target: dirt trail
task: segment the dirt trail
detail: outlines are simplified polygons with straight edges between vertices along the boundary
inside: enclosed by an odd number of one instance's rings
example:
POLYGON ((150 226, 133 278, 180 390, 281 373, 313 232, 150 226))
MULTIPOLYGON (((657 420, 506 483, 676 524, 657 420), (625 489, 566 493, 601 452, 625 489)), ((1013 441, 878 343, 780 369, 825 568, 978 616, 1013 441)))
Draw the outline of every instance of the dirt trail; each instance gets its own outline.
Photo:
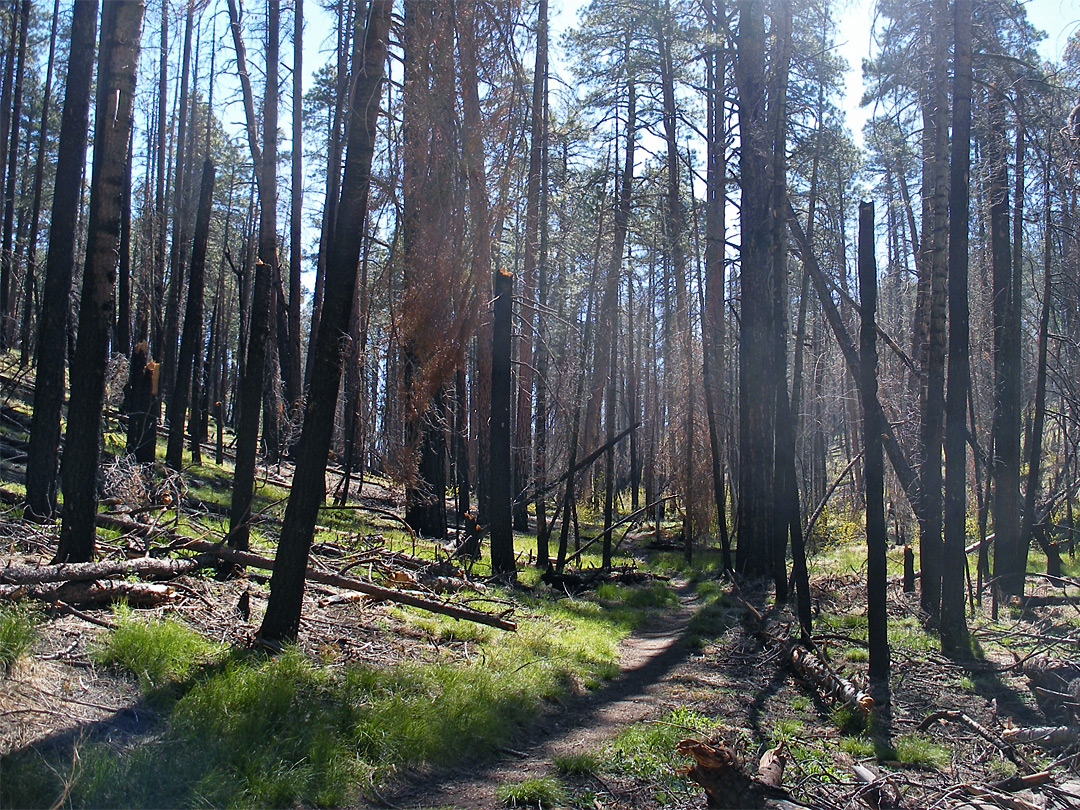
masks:
POLYGON ((689 652, 687 645, 680 643, 700 603, 691 585, 681 581, 675 589, 681 603, 676 610, 656 616, 620 643, 620 675, 596 690, 567 700, 564 706, 550 712, 525 731, 495 760, 455 769, 429 771, 410 778, 407 783, 382 794, 382 806, 406 808, 506 808, 495 796, 498 785, 554 774, 553 760, 556 756, 594 751, 630 724, 666 714, 672 708, 667 702, 674 674, 689 652))

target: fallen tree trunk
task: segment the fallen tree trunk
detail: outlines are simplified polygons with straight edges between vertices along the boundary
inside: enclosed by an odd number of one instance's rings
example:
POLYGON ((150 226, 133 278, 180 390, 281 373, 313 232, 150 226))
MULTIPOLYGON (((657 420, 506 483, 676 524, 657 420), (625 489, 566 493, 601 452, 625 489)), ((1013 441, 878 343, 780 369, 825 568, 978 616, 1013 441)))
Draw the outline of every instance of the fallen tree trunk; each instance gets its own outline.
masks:
MULTIPOLYGON (((336 574, 317 570, 309 566, 305 578, 309 581, 366 594, 373 598, 408 605, 439 614, 474 622, 509 631, 516 631, 516 623, 500 616, 428 599, 397 591, 336 574)), ((193 539, 184 539, 174 544, 173 548, 198 551, 235 564, 273 571, 274 560, 248 552, 239 551, 207 542, 193 539)))
POLYGON ((1054 727, 1023 727, 1007 729, 1002 733, 1002 739, 1010 743, 1031 743, 1047 749, 1061 748, 1076 744, 1080 739, 1080 726, 1058 726, 1054 727))
POLYGON ((808 682, 825 695, 838 701, 863 714, 869 713, 875 704, 873 698, 850 682, 837 674, 822 658, 806 647, 792 643, 787 659, 791 667, 803 680, 808 682))
POLYGON ((753 633, 765 647, 781 646, 782 661, 804 681, 825 695, 841 702, 860 713, 868 714, 875 705, 872 697, 835 672, 812 645, 806 645, 791 638, 788 627, 777 622, 767 622, 762 613, 736 594, 736 597, 758 623, 753 633))
POLYGON ((168 579, 183 575, 212 565, 216 560, 214 556, 201 555, 188 559, 169 559, 145 557, 128 560, 114 560, 97 562, 34 566, 30 565, 10 564, 0 568, 0 583, 15 585, 31 585, 47 583, 96 580, 134 575, 144 578, 168 579))
POLYGON ((0 585, 0 598, 13 599, 24 599, 29 598, 47 602, 60 602, 70 605, 108 605, 118 602, 126 602, 134 607, 150 608, 159 606, 175 597, 175 589, 165 584, 103 579, 95 581, 74 581, 61 584, 47 583, 24 585, 0 585))

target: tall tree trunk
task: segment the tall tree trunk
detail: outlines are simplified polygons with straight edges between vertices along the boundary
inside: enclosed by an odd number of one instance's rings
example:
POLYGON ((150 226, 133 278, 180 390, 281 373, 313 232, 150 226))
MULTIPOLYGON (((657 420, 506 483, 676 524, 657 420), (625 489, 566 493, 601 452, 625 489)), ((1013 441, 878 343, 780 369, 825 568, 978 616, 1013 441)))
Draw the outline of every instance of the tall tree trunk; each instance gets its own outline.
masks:
POLYGON ((113 318, 115 282, 128 146, 131 132, 134 88, 145 3, 141 1, 105 4, 102 14, 94 139, 95 144, 88 225, 88 244, 84 268, 77 343, 71 369, 71 398, 61 472, 65 500, 59 545, 53 563, 90 561, 94 551, 97 486, 108 347, 113 318))
POLYGON ((666 143, 666 237, 675 289, 675 327, 679 337, 678 375, 685 381, 687 394, 683 402, 682 423, 677 431, 676 454, 680 470, 678 489, 682 489, 684 504, 684 549, 687 562, 691 558, 695 532, 693 521, 694 476, 693 471, 695 376, 693 366, 692 335, 689 326, 689 297, 687 293, 687 272, 683 239, 686 228, 681 196, 677 134, 678 113, 674 85, 675 69, 672 52, 673 20, 670 2, 665 1, 663 12, 657 19, 657 39, 661 71, 664 134, 666 143))
POLYGON ((764 371, 774 364, 773 335, 776 292, 769 251, 772 240, 769 205, 772 146, 766 124, 765 85, 765 35, 762 3, 743 0, 738 5, 740 22, 736 45, 735 77, 739 101, 739 123, 743 146, 740 151, 741 219, 740 266, 742 298, 739 365, 740 423, 738 541, 737 567, 746 575, 764 576, 772 573, 772 550, 779 546, 777 538, 784 530, 775 512, 775 481, 774 456, 776 381, 764 371))
POLYGON ((336 210, 340 196, 341 162, 344 140, 342 136, 349 88, 348 52, 350 31, 350 11, 356 17, 355 2, 338 3, 336 86, 336 99, 328 147, 326 194, 325 198, 313 295, 309 342, 309 351, 304 373, 304 388, 310 385, 312 362, 310 347, 316 345, 323 304, 326 267, 336 220, 336 210))
POLYGON ((8 146, 5 185, 2 243, 2 254, 0 258, 0 325, 0 349, 6 349, 10 344, 14 329, 13 309, 11 292, 14 261, 14 215, 16 188, 16 169, 22 125, 22 104, 28 30, 30 22, 31 0, 21 0, 18 28, 18 49, 11 117, 11 134, 8 146))
POLYGON ((962 654, 969 653, 964 601, 966 526, 966 488, 967 402, 970 382, 968 275, 970 138, 972 83, 972 0, 956 0, 954 7, 954 59, 952 156, 950 168, 948 289, 949 299, 949 342, 945 448, 946 464, 941 622, 940 630, 943 651, 962 654))
POLYGON ((339 210, 343 227, 335 228, 333 246, 327 266, 326 295, 322 322, 313 352, 313 370, 302 435, 296 451, 296 466, 270 587, 270 597, 259 635, 268 642, 295 639, 299 628, 308 555, 318 513, 325 496, 325 472, 342 372, 342 356, 364 232, 354 224, 366 221, 372 157, 374 152, 392 0, 372 0, 365 30, 356 30, 354 40, 355 84, 351 101, 348 146, 339 210))
POLYGON ((194 26, 194 2, 187 5, 181 73, 180 102, 177 131, 174 187, 172 193, 172 242, 170 247, 168 297, 165 307, 163 346, 156 348, 157 354, 162 357, 160 376, 160 393, 166 396, 171 392, 175 372, 179 325, 179 313, 185 274, 187 225, 184 215, 186 192, 187 163, 191 160, 187 153, 188 139, 187 131, 189 114, 190 96, 191 45, 194 26))
POLYGON ((290 222, 290 255, 288 309, 288 350, 283 369, 283 377, 289 418, 292 422, 302 396, 301 345, 300 333, 302 289, 301 285, 302 263, 303 175, 302 157, 303 153, 303 106, 302 102, 303 54, 303 0, 294 0, 292 115, 291 195, 290 222))
POLYGON ((874 685, 876 705, 887 713, 889 701, 889 679, 890 667, 887 619, 887 603, 888 589, 886 563, 887 532, 884 503, 884 467, 881 438, 880 409, 877 404, 877 347, 876 343, 877 269, 874 254, 874 206, 872 202, 859 204, 858 270, 861 307, 860 352, 862 382, 860 393, 863 402, 866 523, 868 564, 867 573, 867 608, 870 663, 869 674, 874 685))
POLYGON ((161 9, 158 88, 157 93, 157 131, 154 208, 155 237, 153 247, 152 288, 153 286, 151 317, 153 325, 150 344, 160 356, 164 325, 162 319, 165 303, 165 247, 167 231, 166 166, 169 127, 167 110, 168 78, 169 28, 168 22, 169 4, 162 2, 161 9))
MULTIPOLYGON (((1011 569, 1026 573, 1028 552, 1036 523, 1036 503, 1040 487, 1042 452, 1046 410, 1047 363, 1052 292, 1051 279, 1051 241, 1052 225, 1050 195, 1051 150, 1048 144, 1046 175, 1044 183, 1044 193, 1046 209, 1045 217, 1042 306, 1040 314, 1036 376, 1035 406, 1028 446, 1028 469, 1024 497, 1024 508, 1018 545, 1011 569)), ((1023 577, 1021 573, 1019 597, 1023 595, 1023 577)))
MULTIPOLYGON (((264 109, 263 126, 263 148, 259 147, 253 96, 240 23, 235 0, 229 0, 228 5, 245 110, 247 136, 256 172, 259 205, 258 256, 255 266, 245 363, 239 393, 240 418, 237 425, 236 460, 230 516, 229 545, 242 550, 248 547, 251 500, 253 496, 260 416, 264 385, 264 370, 266 366, 273 268, 277 261, 276 212, 276 120, 268 120, 264 109)), ((267 83, 266 94, 276 93, 276 77, 273 84, 267 83)), ((276 114, 276 104, 271 100, 267 107, 276 114)), ((276 75, 276 64, 267 73, 276 75)))
POLYGON ((549 542, 550 528, 547 518, 546 497, 543 493, 547 478, 547 453, 548 391, 547 378, 549 367, 549 350, 547 345, 546 316, 549 289, 548 150, 547 104, 548 88, 546 77, 543 96, 545 107, 542 155, 539 224, 540 236, 537 275, 537 331, 534 355, 537 370, 536 381, 536 392, 534 452, 534 479, 537 495, 535 501, 537 532, 537 567, 547 570, 550 566, 549 542))
MULTIPOLYGON (((725 242, 726 220, 726 123, 724 106, 725 94, 724 79, 726 66, 722 49, 718 46, 711 49, 706 60, 707 109, 706 116, 707 137, 705 231, 705 301, 703 311, 703 374, 712 466, 713 490, 724 571, 733 571, 725 505, 723 450, 719 410, 721 406, 724 371, 725 319, 725 242)), ((720 18, 725 12, 713 2, 707 2, 706 9, 711 35, 720 37, 720 18)), ((636 413, 631 416, 631 422, 636 421, 636 413)))
MULTIPOLYGON (((1014 264, 1011 253, 1009 227, 1009 194, 1007 177, 1008 143, 1005 128, 1005 109, 997 87, 990 88, 988 111, 990 131, 987 148, 990 175, 989 202, 993 303, 994 393, 995 394, 992 439, 993 451, 991 473, 993 481, 995 598, 1000 601, 1023 592, 1024 571, 1011 568, 1018 557, 1022 502, 1020 492, 1021 374, 1020 300, 1014 297, 1014 264)), ((1017 137, 1022 138, 1023 127, 1017 124, 1017 137)), ((1022 173, 1022 162, 1018 162, 1018 168, 1022 173)))
POLYGON ((534 330, 537 313, 535 306, 537 257, 539 245, 539 212, 542 189, 542 158, 544 149, 546 104, 545 98, 548 67, 548 0, 537 0, 536 48, 530 112, 530 143, 526 182, 526 205, 520 317, 521 329, 518 345, 516 427, 514 462, 514 528, 519 531, 528 531, 527 500, 524 496, 531 470, 531 449, 533 434, 533 358, 534 330))
POLYGON ((926 382, 921 405, 919 491, 921 500, 920 519, 920 606, 934 625, 940 617, 942 568, 942 488, 941 463, 945 406, 946 311, 948 263, 948 115, 947 72, 949 19, 948 0, 934 0, 931 8, 930 35, 932 47, 929 78, 932 115, 923 121, 932 127, 928 140, 933 157, 924 159, 933 169, 929 204, 923 207, 931 220, 923 225, 923 235, 930 268, 927 346, 924 352, 926 382))
MULTIPOLYGON (((206 254, 208 244, 215 178, 215 166, 209 158, 203 164, 198 214, 195 228, 188 287, 188 299, 179 351, 175 384, 171 393, 168 411, 169 433, 166 457, 167 466, 175 470, 181 470, 185 427, 185 416, 193 386, 193 376, 202 374, 202 368, 195 365, 197 344, 201 342, 203 331, 203 304, 206 254)), ((193 415, 198 409, 193 405, 193 415)))
POLYGON ((65 349, 74 262, 75 240, 85 162, 98 7, 96 0, 75 3, 71 25, 71 45, 56 167, 57 177, 53 198, 41 312, 37 335, 38 358, 27 466, 27 515, 43 518, 51 517, 56 507, 56 476, 60 437, 60 421, 64 398, 65 349))
POLYGON ((125 168, 124 206, 122 214, 118 266, 116 316, 113 333, 113 351, 129 357, 130 351, 131 307, 132 212, 132 162, 134 143, 134 130, 128 149, 128 164, 125 168))
POLYGON ((491 416, 490 429, 491 465, 489 515, 492 571, 495 575, 513 581, 516 577, 511 503, 513 498, 510 419, 512 399, 511 368, 513 276, 504 269, 497 272, 495 284, 491 385, 491 416))
POLYGON ((59 14, 59 0, 54 0, 54 5, 49 44, 49 53, 42 99, 42 110, 38 133, 38 144, 34 175, 34 188, 31 206, 31 221, 28 242, 21 343, 20 366, 27 367, 30 357, 33 304, 36 288, 36 278, 37 272, 36 261, 45 166, 47 158, 48 133, 57 36, 57 25, 59 14))

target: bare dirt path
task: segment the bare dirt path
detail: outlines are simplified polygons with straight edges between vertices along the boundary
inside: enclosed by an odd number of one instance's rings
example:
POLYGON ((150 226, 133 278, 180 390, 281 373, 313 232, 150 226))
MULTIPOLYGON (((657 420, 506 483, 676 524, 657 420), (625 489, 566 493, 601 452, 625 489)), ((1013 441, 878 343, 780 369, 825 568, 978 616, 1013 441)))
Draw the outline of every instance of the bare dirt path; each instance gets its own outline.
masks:
POLYGON ((555 774, 553 759, 562 755, 595 751, 629 725, 668 714, 673 704, 668 700, 680 679, 678 672, 691 650, 683 641, 690 622, 700 605, 691 585, 681 581, 675 586, 680 603, 677 609, 656 615, 620 643, 620 675, 596 690, 570 698, 528 729, 496 759, 450 769, 431 770, 415 774, 393 789, 382 793, 382 802, 372 806, 408 808, 506 808, 495 796, 499 785, 555 774))

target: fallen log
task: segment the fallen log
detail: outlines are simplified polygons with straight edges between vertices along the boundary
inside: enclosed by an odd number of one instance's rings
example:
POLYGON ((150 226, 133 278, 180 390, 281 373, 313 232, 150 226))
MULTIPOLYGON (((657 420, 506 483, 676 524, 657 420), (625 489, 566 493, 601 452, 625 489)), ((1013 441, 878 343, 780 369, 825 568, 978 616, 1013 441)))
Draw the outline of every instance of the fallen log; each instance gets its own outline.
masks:
POLYGON ((676 772, 705 789, 708 807, 732 810, 744 808, 762 808, 766 810, 797 810, 808 806, 793 802, 781 786, 786 759, 782 746, 768 750, 760 759, 756 774, 749 775, 739 754, 722 742, 707 743, 698 740, 686 739, 676 744, 676 751, 693 759, 695 764, 678 768, 676 772))
POLYGON ((12 585, 31 585, 47 583, 96 580, 134 575, 144 578, 169 579, 211 566, 216 560, 214 556, 200 555, 189 559, 169 559, 144 557, 127 560, 112 560, 96 562, 36 566, 20 564, 8 564, 0 569, 0 583, 12 585))
POLYGON ((856 686, 833 670, 812 644, 805 645, 792 639, 787 627, 776 622, 769 623, 760 611, 735 594, 736 599, 743 605, 755 620, 757 625, 754 634, 765 647, 781 646, 782 660, 798 676, 826 696, 838 701, 863 714, 868 714, 875 705, 873 697, 856 686))
POLYGON ((864 714, 869 713, 874 705, 874 698, 835 672, 824 660, 809 649, 797 644, 792 644, 787 657, 790 665, 797 674, 824 694, 864 714))
POLYGON ((126 602, 134 607, 150 608, 159 606, 175 597, 177 591, 166 584, 103 579, 94 581, 76 581, 59 584, 47 583, 24 585, 0 585, 0 598, 13 599, 34 599, 50 603, 60 602, 70 605, 107 605, 119 602, 126 602))
MULTIPOLYGON (((516 631, 516 623, 501 616, 474 610, 397 591, 336 574, 317 570, 309 565, 305 578, 309 581, 366 594, 374 598, 407 605, 439 614, 482 624, 509 631, 516 631)), ((238 551, 204 541, 184 538, 172 546, 177 550, 183 549, 201 552, 238 565, 273 571, 274 560, 248 552, 238 551)))
POLYGON ((1006 729, 1002 734, 1003 740, 1010 743, 1031 743, 1046 749, 1061 748, 1076 744, 1080 739, 1080 726, 1058 726, 1054 727, 1022 727, 1006 729))

